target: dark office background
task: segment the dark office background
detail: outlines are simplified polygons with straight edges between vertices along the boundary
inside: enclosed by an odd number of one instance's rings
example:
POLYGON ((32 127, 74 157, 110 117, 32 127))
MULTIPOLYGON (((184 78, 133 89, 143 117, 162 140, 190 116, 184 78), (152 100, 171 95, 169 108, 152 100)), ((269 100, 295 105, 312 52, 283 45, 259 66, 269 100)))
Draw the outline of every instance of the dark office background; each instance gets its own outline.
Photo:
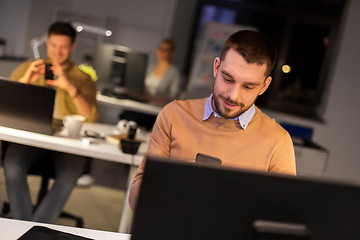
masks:
MULTIPOLYGON (((155 55, 153 51, 161 37, 170 36, 176 40, 178 49, 174 62, 183 70, 189 63, 188 55, 192 43, 194 20, 197 15, 197 2, 192 0, 155 0, 151 1, 141 0, 128 1, 124 0, 68 0, 64 1, 50 0, 0 0, 0 38, 5 38, 8 46, 12 48, 12 54, 30 57, 30 47, 29 43, 32 38, 43 34, 49 23, 54 19, 54 15, 59 9, 72 11, 76 16, 90 16, 94 19, 100 19, 96 22, 106 25, 108 23, 114 27, 113 43, 124 45, 149 53, 153 60, 155 55)), ((334 23, 337 27, 335 40, 330 38, 329 45, 335 45, 331 53, 326 52, 322 57, 313 57, 312 61, 317 62, 317 67, 327 71, 318 71, 316 79, 324 79, 325 83, 311 81, 312 85, 305 81, 303 85, 312 90, 316 84, 322 85, 320 102, 305 102, 304 106, 316 109, 315 113, 321 116, 322 122, 263 107, 265 112, 279 121, 312 127, 314 130, 313 141, 330 150, 330 156, 325 173, 325 177, 336 178, 360 183, 360 163, 358 159, 360 154, 360 130, 359 126, 360 116, 358 109, 360 82, 358 76, 360 50, 359 46, 360 38, 360 14, 360 2, 356 0, 347 0, 343 6, 341 16, 334 23)), ((282 35, 276 37, 281 44, 283 37, 288 37, 288 44, 292 44, 292 39, 298 40, 297 35, 307 30, 312 32, 306 32, 305 41, 312 39, 315 34, 317 39, 322 39, 323 34, 329 33, 329 29, 322 24, 308 24, 317 9, 310 11, 301 9, 298 18, 304 17, 304 22, 294 26, 298 29, 296 34, 289 36, 282 35)), ((244 4, 253 9, 253 18, 250 12, 242 13, 240 18, 245 17, 256 22, 267 20, 266 16, 275 15, 273 19, 283 25, 282 17, 271 12, 279 12, 272 5, 266 4, 273 1, 256 1, 228 2, 228 4, 244 4), (264 6, 262 8, 254 7, 254 5, 264 6), (271 7, 266 11, 262 9, 271 7)), ((289 78, 279 77, 279 85, 277 93, 283 92, 284 102, 292 102, 295 97, 285 93, 293 78, 288 74, 289 78)), ((310 6, 315 3, 320 4, 342 4, 342 1, 333 0, 295 1, 285 0, 276 2, 284 4, 303 2, 310 6)), ((284 63, 293 64, 298 64, 294 57, 304 52, 289 46, 283 49, 292 49, 296 51, 290 55, 284 52, 284 63)), ((318 19, 332 19, 327 14, 318 19)), ((309 100, 315 100, 320 95, 317 95, 309 100)), ((209 5, 213 2, 203 2, 209 5)), ((315 73, 310 78, 315 79, 315 73)), ((322 42, 316 41, 321 46, 322 42)), ((293 104, 288 104, 292 108, 293 104)))

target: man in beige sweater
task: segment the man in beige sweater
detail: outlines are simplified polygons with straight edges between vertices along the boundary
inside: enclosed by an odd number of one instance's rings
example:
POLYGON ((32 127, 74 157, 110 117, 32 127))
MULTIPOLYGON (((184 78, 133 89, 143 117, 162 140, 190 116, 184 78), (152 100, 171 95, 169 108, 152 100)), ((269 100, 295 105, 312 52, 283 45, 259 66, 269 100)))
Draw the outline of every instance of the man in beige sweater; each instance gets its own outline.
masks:
MULTIPOLYGON (((209 98, 180 101, 174 101, 164 107, 157 117, 151 136, 147 155, 153 155, 179 158, 188 161, 195 161, 197 153, 204 153, 221 159, 223 165, 263 171, 274 172, 294 175, 296 174, 293 144, 289 134, 277 123, 259 110, 254 104, 258 96, 263 94, 269 86, 272 80, 271 73, 276 61, 276 49, 270 39, 258 32, 246 30, 233 33, 225 43, 220 57, 215 58, 213 66, 213 72, 215 80, 212 93, 209 98)), ((131 186, 130 199, 130 206, 135 209, 137 199, 144 171, 145 161, 143 161, 131 186)))

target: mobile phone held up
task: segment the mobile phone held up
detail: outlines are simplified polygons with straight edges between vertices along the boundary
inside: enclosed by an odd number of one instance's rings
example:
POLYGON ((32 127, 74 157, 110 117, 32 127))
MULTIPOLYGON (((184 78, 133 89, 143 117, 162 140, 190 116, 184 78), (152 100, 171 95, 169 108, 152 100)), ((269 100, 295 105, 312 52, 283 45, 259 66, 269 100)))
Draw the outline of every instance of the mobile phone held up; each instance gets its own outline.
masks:
POLYGON ((45 76, 44 76, 46 80, 54 80, 54 75, 52 69, 51 71, 52 64, 45 64, 45 76))

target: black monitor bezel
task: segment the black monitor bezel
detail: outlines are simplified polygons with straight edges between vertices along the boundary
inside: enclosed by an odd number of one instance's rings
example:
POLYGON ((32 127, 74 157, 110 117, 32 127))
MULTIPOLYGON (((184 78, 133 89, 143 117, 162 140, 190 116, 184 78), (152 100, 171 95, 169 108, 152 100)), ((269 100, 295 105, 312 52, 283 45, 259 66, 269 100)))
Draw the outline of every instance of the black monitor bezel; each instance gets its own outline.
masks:
POLYGON ((290 239, 358 239, 360 235, 360 188, 356 185, 342 183, 326 180, 260 172, 226 167, 200 165, 182 160, 148 156, 143 181, 135 214, 132 231, 132 240, 149 239, 261 239, 261 235, 257 235, 252 224, 257 220, 263 220, 293 224, 299 224, 307 226, 308 235, 304 236, 293 237, 290 239))

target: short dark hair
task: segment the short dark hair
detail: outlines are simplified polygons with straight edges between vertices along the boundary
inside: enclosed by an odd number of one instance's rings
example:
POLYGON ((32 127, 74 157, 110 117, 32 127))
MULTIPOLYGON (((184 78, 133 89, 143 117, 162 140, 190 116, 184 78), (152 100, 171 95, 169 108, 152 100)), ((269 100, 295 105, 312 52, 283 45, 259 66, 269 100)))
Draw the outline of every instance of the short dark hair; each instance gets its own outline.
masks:
POLYGON ((256 63, 260 65, 264 64, 268 65, 265 73, 267 77, 270 75, 274 67, 276 61, 277 55, 277 51, 275 46, 273 42, 265 35, 255 31, 249 30, 242 30, 237 32, 236 32, 229 36, 224 45, 221 54, 221 60, 224 61, 227 51, 231 48, 237 52, 249 63, 256 63))
POLYGON ((162 39, 159 45, 159 46, 164 43, 170 45, 171 51, 174 52, 176 48, 176 45, 174 41, 170 38, 166 38, 162 39))
POLYGON ((76 39, 76 32, 73 26, 68 22, 67 22, 57 21, 59 22, 54 22, 50 27, 48 31, 48 36, 53 35, 63 35, 68 36, 71 38, 71 42, 74 43, 76 39))

